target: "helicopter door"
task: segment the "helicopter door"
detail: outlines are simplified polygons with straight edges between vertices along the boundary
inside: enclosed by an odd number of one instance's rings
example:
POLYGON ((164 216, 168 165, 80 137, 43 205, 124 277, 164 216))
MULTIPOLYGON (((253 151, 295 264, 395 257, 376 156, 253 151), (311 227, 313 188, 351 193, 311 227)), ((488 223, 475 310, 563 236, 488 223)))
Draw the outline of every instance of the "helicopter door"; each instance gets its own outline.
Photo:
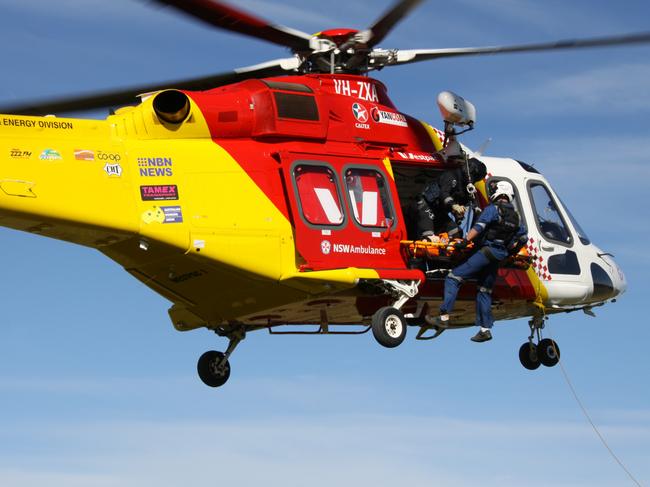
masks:
POLYGON ((287 197, 296 231, 296 244, 298 253, 306 262, 298 264, 305 270, 339 269, 348 267, 392 269, 401 269, 405 267, 399 244, 399 232, 394 232, 397 226, 393 201, 395 197, 387 176, 375 160, 334 156, 317 156, 291 153, 282 156, 287 190, 287 197))
POLYGON ((529 250, 537 258, 534 265, 534 269, 549 291, 549 297, 558 304, 564 301, 574 302, 579 301, 587 297, 589 293, 588 277, 585 269, 581 268, 578 250, 574 244, 574 237, 568 224, 566 213, 559 203, 559 199, 552 191, 548 183, 542 180, 535 179, 527 181, 526 186, 532 218, 528 225, 529 239, 529 250))

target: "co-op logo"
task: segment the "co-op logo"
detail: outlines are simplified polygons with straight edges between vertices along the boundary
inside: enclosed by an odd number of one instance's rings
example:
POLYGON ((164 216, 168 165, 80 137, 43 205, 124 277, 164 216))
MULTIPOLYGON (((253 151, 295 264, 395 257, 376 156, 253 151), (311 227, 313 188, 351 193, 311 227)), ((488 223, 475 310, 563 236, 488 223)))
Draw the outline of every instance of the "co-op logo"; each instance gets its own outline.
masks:
POLYGON ((98 151, 96 155, 96 159, 102 161, 112 161, 117 162, 121 160, 121 156, 117 153, 106 152, 102 151, 98 151))

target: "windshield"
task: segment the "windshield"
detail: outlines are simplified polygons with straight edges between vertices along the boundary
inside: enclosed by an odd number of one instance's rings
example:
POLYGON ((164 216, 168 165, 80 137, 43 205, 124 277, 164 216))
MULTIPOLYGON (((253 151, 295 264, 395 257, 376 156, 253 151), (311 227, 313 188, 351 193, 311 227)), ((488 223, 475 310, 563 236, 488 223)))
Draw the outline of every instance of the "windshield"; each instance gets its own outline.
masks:
POLYGON ((575 230, 578 235, 578 237, 582 244, 586 245, 590 245, 590 240, 586 233, 577 221, 565 203, 560 199, 560 201, 565 210, 565 211, 569 218, 575 230))

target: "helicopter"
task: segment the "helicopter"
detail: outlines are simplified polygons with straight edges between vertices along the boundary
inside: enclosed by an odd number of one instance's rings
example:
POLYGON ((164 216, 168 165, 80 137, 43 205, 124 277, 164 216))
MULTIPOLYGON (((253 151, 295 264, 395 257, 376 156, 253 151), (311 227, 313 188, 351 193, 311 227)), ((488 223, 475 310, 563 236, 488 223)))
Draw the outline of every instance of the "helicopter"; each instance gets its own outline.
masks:
MULTIPOLYGON (((479 207, 488 203, 490 183, 506 179, 514 185, 520 212, 528 227, 528 268, 502 268, 494 293, 494 316, 501 320, 530 317, 530 335, 520 350, 520 361, 528 369, 557 364, 559 345, 540 336, 548 314, 593 308, 613 300, 626 289, 625 277, 613 258, 593 245, 547 181, 533 166, 512 159, 489 157, 471 151, 457 140, 457 127, 474 127, 471 104, 452 94, 442 105, 444 132, 398 111, 383 84, 368 73, 392 66, 447 57, 632 44, 650 42, 650 34, 503 47, 409 50, 388 50, 377 47, 400 20, 421 2, 398 1, 367 30, 333 29, 311 35, 269 23, 219 1, 187 1, 159 1, 209 24, 291 48, 293 56, 217 75, 29 104, 0 107, 2 173, 0 181, 0 225, 95 248, 124 267, 131 275, 172 302, 169 315, 176 330, 187 331, 205 327, 230 340, 226 352, 208 351, 198 361, 199 376, 210 387, 222 386, 230 377, 230 356, 248 332, 267 329, 272 333, 356 334, 371 331, 380 344, 392 348, 403 342, 408 327, 418 328, 418 339, 437 338, 446 329, 431 327, 426 319, 441 301, 442 278, 452 256, 430 256, 431 270, 412 265, 410 251, 447 252, 449 247, 419 247, 408 234, 405 212, 409 202, 427 181, 457 164, 462 155, 477 157, 487 165, 488 179, 476 187, 479 207), (47 114, 130 103, 141 92, 138 106, 119 108, 105 120, 62 119, 47 114)), ((463 291, 449 328, 473 326, 475 289, 469 283, 463 291)))

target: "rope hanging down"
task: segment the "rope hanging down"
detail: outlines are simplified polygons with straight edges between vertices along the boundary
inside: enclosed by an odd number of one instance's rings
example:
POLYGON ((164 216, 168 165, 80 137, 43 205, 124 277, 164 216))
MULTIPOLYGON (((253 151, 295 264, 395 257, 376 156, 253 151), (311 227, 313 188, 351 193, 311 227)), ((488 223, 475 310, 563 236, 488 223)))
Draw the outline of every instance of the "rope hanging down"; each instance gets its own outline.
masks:
MULTIPOLYGON (((598 429, 579 397, 575 389, 561 360, 562 359, 557 359, 564 378, 573 396, 585 417, 600 440, 611 456, 620 467, 627 475, 638 487, 642 487, 641 483, 636 479, 614 452, 598 429)), ((547 327, 547 333, 552 340, 552 338, 547 327)), ((559 357, 557 350, 554 350, 557 356, 559 357)), ((554 341, 553 342, 553 347, 555 348, 554 341)))

